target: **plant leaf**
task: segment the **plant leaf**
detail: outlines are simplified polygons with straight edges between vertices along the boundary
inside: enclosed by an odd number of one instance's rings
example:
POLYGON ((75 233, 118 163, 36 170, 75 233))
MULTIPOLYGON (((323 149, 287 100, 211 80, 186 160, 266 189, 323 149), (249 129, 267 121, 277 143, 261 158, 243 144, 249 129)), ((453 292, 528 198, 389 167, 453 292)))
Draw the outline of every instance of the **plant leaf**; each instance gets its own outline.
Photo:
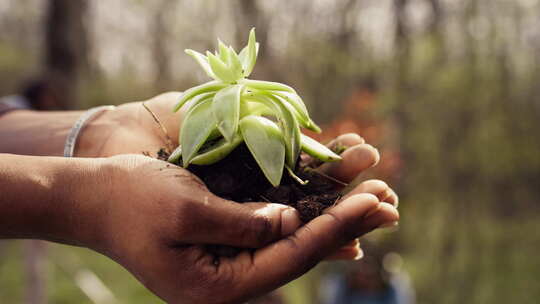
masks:
POLYGON ((247 146, 269 182, 275 187, 279 185, 283 173, 285 156, 285 147, 283 143, 280 129, 275 123, 268 119, 261 117, 251 115, 243 118, 240 122, 240 129, 247 146))
POLYGON ((278 115, 278 119, 282 127, 283 135, 286 148, 286 156, 287 164, 292 168, 294 168, 298 159, 300 153, 301 145, 300 130, 298 122, 295 117, 293 113, 294 109, 292 109, 290 105, 284 102, 282 102, 277 98, 273 96, 269 96, 272 100, 277 106, 279 108, 280 114, 278 115))
POLYGON ((240 79, 244 77, 243 72, 243 68, 240 60, 239 57, 235 51, 232 47, 229 47, 229 62, 228 60, 229 67, 231 71, 235 76, 236 79, 240 79))
POLYGON ((298 122, 294 114, 294 109, 288 104, 279 100, 270 94, 257 94, 257 92, 253 92, 245 96, 250 100, 256 101, 260 102, 269 108, 273 110, 275 117, 279 120, 283 134, 283 138, 286 148, 286 156, 287 164, 292 168, 294 168, 300 152, 301 146, 300 130, 298 122))
POLYGON ((276 116, 275 110, 273 110, 266 105, 262 103, 258 102, 253 102, 249 100, 245 100, 241 102, 240 115, 241 119, 242 118, 249 115, 266 116, 276 116))
POLYGON ((321 131, 320 127, 314 123, 309 116, 309 114, 304 102, 303 101, 300 96, 295 93, 292 93, 280 91, 265 91, 280 99, 285 101, 289 104, 295 109, 294 113, 297 118, 302 126, 306 128, 315 132, 320 133, 321 131))
POLYGON ((221 89, 215 96, 212 105, 212 111, 219 130, 227 141, 232 141, 234 135, 238 129, 238 123, 240 115, 240 96, 243 86, 241 85, 234 85, 221 89))
POLYGON ((219 161, 223 159, 241 143, 243 142, 243 138, 237 133, 233 139, 233 140, 229 142, 222 138, 212 145, 205 149, 203 148, 191 161, 192 164, 201 165, 210 165, 219 161))
POLYGON ((301 134, 302 144, 302 150, 308 154, 320 160, 325 162, 329 162, 338 161, 342 159, 341 157, 329 149, 325 146, 314 139, 306 135, 301 134))
POLYGON ((307 109, 302 99, 296 94, 280 91, 265 91, 265 93, 270 94, 278 98, 280 98, 293 106, 301 120, 308 122, 310 119, 307 109))
MULTIPOLYGON (((238 55, 243 67, 244 71, 244 76, 247 77, 250 75, 248 73, 246 76, 245 69, 248 67, 249 63, 247 56, 248 56, 248 46, 245 46, 238 55)), ((259 44, 257 41, 256 46, 256 57, 258 56, 259 50, 259 44)))
POLYGON ((217 79, 216 75, 213 73, 211 68, 208 62, 208 60, 206 56, 200 53, 190 49, 186 49, 185 52, 196 60, 198 64, 202 67, 206 74, 212 78, 217 79))
POLYGON ((187 167, 194 156, 207 139, 214 128, 216 124, 212 112, 212 99, 207 99, 192 107, 187 113, 182 125, 180 137, 180 141, 182 148, 182 154, 183 166, 187 167))
POLYGON ((257 90, 278 91, 283 91, 290 92, 296 94, 296 92, 292 87, 276 82, 265 81, 248 79, 244 79, 240 82, 244 84, 248 87, 257 90))
POLYGON ((182 152, 181 145, 180 145, 172 152, 167 160, 169 162, 174 164, 178 164, 179 161, 182 154, 182 152))
POLYGON ((220 60, 227 65, 229 61, 229 55, 230 57, 229 50, 225 44, 219 39, 218 38, 219 56, 220 60))
POLYGON ((241 51, 240 56, 242 63, 243 70, 243 74, 246 78, 251 74, 255 65, 258 53, 258 44, 256 41, 255 28, 251 28, 249 36, 247 46, 241 51))
POLYGON ((223 62, 220 58, 213 54, 209 52, 207 52, 208 61, 211 67, 213 72, 218 78, 224 82, 228 83, 232 83, 238 80, 232 72, 225 62, 223 62))
POLYGON ((193 87, 185 91, 184 92, 172 111, 176 112, 188 101, 192 98, 200 94, 219 90, 228 85, 218 81, 212 81, 193 87))

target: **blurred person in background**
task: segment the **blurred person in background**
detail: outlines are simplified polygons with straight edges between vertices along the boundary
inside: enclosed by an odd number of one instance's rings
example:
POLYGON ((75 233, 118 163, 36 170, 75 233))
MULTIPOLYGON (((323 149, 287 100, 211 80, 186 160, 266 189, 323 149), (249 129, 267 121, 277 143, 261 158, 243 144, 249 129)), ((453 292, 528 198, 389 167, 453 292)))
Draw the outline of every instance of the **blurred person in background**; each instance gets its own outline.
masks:
POLYGON ((329 274, 322 280, 321 297, 323 304, 414 304, 415 300, 414 291, 411 285, 408 275, 401 269, 402 263, 402 259, 399 254, 392 252, 382 255, 368 251, 368 255, 351 265, 343 271, 329 274))
POLYGON ((65 109, 60 102, 60 95, 59 90, 55 87, 54 83, 45 79, 36 79, 24 83, 21 87, 20 93, 15 94, 2 97, 0 97, 0 115, 9 111, 19 109, 30 109, 42 111, 45 110, 60 110, 65 109))

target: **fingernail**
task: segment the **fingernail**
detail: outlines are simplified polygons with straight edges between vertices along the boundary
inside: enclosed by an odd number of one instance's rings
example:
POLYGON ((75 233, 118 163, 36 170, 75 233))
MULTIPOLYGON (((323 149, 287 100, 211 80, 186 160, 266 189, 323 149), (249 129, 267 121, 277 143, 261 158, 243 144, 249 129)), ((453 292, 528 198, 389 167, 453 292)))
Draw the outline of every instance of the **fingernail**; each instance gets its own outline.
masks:
POLYGON ((359 260, 363 258, 364 256, 364 254, 362 250, 360 249, 359 253, 355 256, 354 260, 359 260))
POLYGON ((398 221, 396 221, 392 222, 386 223, 378 227, 378 228, 382 229, 386 228, 390 228, 398 226, 398 221))
POLYGON ((296 210, 292 208, 288 208, 284 210, 283 210, 281 214, 281 232, 282 236, 286 236, 290 235, 295 232, 298 227, 299 227, 301 223, 298 214, 297 210, 296 210))

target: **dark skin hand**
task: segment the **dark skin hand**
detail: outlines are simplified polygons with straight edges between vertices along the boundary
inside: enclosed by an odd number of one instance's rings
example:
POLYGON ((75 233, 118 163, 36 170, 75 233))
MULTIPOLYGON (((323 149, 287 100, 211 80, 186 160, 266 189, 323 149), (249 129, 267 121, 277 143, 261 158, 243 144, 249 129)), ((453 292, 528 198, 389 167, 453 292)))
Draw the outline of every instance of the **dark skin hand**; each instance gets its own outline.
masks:
MULTIPOLYGON (((171 150, 178 146, 179 128, 185 108, 176 113, 171 112, 173 107, 181 96, 181 92, 167 92, 142 102, 133 102, 120 105, 113 111, 106 112, 90 122, 81 135, 75 156, 88 157, 104 157, 132 153, 136 154, 147 153, 155 157, 160 148, 171 150), (160 125, 156 122, 156 118, 160 121, 160 125)), ((327 145, 331 148, 338 146, 348 147, 342 154, 342 162, 323 164, 317 170, 344 183, 349 183, 362 172, 376 165, 379 161, 380 157, 377 149, 366 143, 364 139, 357 134, 349 133, 338 137, 327 145)), ((376 195, 384 202, 398 206, 398 197, 387 184, 379 180, 370 180, 359 184, 359 190, 376 195)), ((356 239, 345 246, 327 259, 349 259, 360 258, 363 254, 356 239)), ((312 160, 306 155, 302 155, 302 161, 307 162, 312 160)), ((336 190, 343 190, 342 185, 336 183, 336 190)), ((300 225, 299 221, 294 225, 300 225)))
MULTIPOLYGON (((82 133, 75 156, 98 157, 69 159, 50 157, 28 157, 0 154, 0 184, 5 185, 0 201, 0 238, 39 238, 87 247, 105 254, 125 267, 144 285, 168 303, 238 303, 272 290, 302 275, 322 260, 329 258, 351 259, 361 254, 355 239, 373 230, 398 222, 397 195, 382 181, 367 181, 357 186, 335 206, 302 227, 295 211, 287 206, 257 202, 240 204, 222 199, 209 192, 199 179, 184 169, 140 154, 144 151, 153 153, 165 145, 163 133, 140 103, 125 104, 112 111, 103 113, 89 123, 82 133), (207 244, 227 245, 246 249, 235 257, 218 259, 204 250, 207 244), (139 154, 107 157, 127 153, 139 154)), ((34 113, 30 111, 21 111, 0 120, 16 134, 25 134, 26 144, 17 146, 17 139, 3 149, 16 149, 22 154, 30 148, 36 155, 58 155, 59 151, 37 149, 34 138, 37 128, 50 137, 38 146, 52 150, 51 141, 65 137, 64 117, 77 118, 77 113, 34 113), (59 122, 53 131, 46 129, 50 122, 59 122), (22 118, 24 129, 16 130, 22 118), (46 123, 41 123, 42 115, 47 115, 46 123)), ((343 162, 322 165, 318 170, 344 182, 349 182, 362 171, 376 164, 379 158, 377 151, 356 134, 339 136, 335 141, 350 147, 343 153, 343 162)), ((179 93, 169 93, 152 99, 146 103, 165 125, 174 142, 177 137, 178 122, 181 114, 172 114, 170 110, 179 93)))
MULTIPOLYGON (((392 204, 382 202, 376 195, 369 193, 352 194, 317 218, 300 228, 297 219, 285 218, 285 211, 290 209, 276 204, 254 203, 240 204, 222 199, 211 194, 199 180, 185 170, 147 157, 121 156, 110 159, 116 159, 112 168, 118 176, 113 177, 116 196, 105 198, 115 204, 107 204, 104 225, 106 238, 102 252, 119 262, 137 277, 144 285, 169 303, 238 303, 276 288, 298 277, 324 259, 347 249, 340 249, 366 233, 394 222, 400 217, 392 204), (205 244, 216 244, 247 248, 258 248, 243 251, 235 258, 217 258, 205 250, 205 244), (140 184, 141 176, 145 176, 144 186, 140 184), (125 198, 125 192, 132 194, 125 198)), ((355 193, 370 185, 365 183, 354 189, 355 193)))

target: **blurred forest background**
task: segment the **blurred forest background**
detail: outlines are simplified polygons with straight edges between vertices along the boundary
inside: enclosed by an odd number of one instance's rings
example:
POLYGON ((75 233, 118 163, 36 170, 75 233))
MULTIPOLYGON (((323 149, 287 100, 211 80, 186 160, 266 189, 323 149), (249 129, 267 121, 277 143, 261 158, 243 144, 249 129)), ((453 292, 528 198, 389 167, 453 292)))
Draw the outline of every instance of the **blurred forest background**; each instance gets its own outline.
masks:
MULTIPOLYGON (((539 303, 540 291, 540 0, 304 0, 300 1, 134 0, 1 0, 0 5, 0 95, 14 94, 30 79, 46 79, 61 89, 65 109, 86 108, 100 104, 114 104, 145 99, 164 91, 183 90, 206 79, 194 61, 182 52, 187 47, 200 51, 216 47, 216 36, 238 48, 244 45, 249 29, 254 25, 262 48, 253 78, 284 82, 296 87, 323 128, 322 141, 342 132, 356 131, 381 150, 383 157, 378 169, 358 178, 383 177, 399 191, 402 219, 398 230, 369 236, 367 242, 383 251, 400 253, 404 271, 411 277, 418 303, 539 303)), ((123 269, 106 258, 84 249, 29 241, 0 242, 0 303, 161 303, 123 269)), ((319 277, 344 265, 326 263, 282 290, 288 303, 317 303, 319 277)))

